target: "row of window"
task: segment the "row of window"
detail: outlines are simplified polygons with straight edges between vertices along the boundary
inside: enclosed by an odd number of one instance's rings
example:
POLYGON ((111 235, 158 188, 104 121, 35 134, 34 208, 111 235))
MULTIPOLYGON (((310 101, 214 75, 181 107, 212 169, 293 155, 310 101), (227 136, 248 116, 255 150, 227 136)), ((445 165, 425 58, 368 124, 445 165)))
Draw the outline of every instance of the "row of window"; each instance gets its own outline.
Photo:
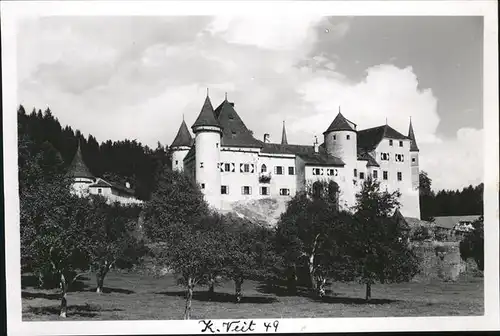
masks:
MULTIPOLYGON (((313 168, 312 173, 312 175, 324 175, 324 173, 325 169, 321 168, 313 168)), ((338 176, 338 170, 336 169, 326 169, 327 176, 338 176)))
MULTIPOLYGON (((382 171, 383 175, 383 177, 382 175, 383 180, 388 180, 388 171, 382 171)), ((402 172, 397 172, 397 179, 398 181, 402 181, 402 172)), ((359 179, 363 180, 365 177, 365 173, 363 172, 359 172, 359 179)), ((378 172, 379 171, 375 170, 373 172, 373 178, 376 179, 378 178, 378 172)), ((354 177, 358 177, 358 173, 357 169, 354 169, 354 177)))
MULTIPOLYGON (((240 163, 239 168, 240 173, 255 173, 255 164, 251 163, 240 163)), ((218 166, 221 172, 235 172, 236 167, 235 163, 219 163, 218 166)), ((277 175, 284 175, 285 170, 285 166, 274 166, 274 173, 277 175)), ((288 175, 295 175, 295 167, 289 165, 288 170, 288 175)), ((260 171, 262 173, 267 173, 268 169, 266 165, 262 163, 260 171)), ((203 167, 203 163, 200 163, 202 169, 203 167)))
MULTIPOLYGON (((393 140, 390 139, 389 142, 389 146, 393 146, 393 140)), ((400 140, 399 143, 399 147, 403 147, 403 141, 400 140)))
MULTIPOLYGON (((350 136, 348 133, 346 136, 347 141, 348 140, 350 140, 350 136)), ((337 135, 333 135, 333 140, 336 140, 337 139, 337 135)))
MULTIPOLYGON (((251 195, 252 193, 252 187, 250 186, 242 186, 241 189, 241 194, 244 195, 251 195)), ((265 186, 262 186, 259 188, 260 194, 265 196, 270 195, 270 191, 269 187, 265 186)), ((289 196, 290 194, 290 189, 286 188, 281 188, 279 191, 279 195, 282 196, 289 196)), ((221 186, 221 194, 225 195, 229 194, 229 186, 221 186)))
MULTIPOLYGON (((389 161, 390 159, 390 153, 382 152, 384 153, 380 153, 380 160, 383 161, 389 161)), ((395 154, 395 161, 398 162, 404 162, 404 155, 402 154, 395 154)), ((411 161, 414 162, 414 160, 411 161)))

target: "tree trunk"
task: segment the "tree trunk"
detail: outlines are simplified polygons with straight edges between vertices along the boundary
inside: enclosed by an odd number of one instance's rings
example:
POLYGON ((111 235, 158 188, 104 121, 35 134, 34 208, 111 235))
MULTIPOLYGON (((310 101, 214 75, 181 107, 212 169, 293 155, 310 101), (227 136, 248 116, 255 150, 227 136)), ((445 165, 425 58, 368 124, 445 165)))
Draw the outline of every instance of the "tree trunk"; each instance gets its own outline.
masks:
POLYGON ((96 280, 97 284, 96 291, 98 293, 102 293, 103 291, 103 285, 104 279, 107 274, 107 273, 109 270, 108 265, 100 267, 100 268, 96 274, 96 280))
POLYGON ((325 290, 326 278, 322 277, 320 277, 316 280, 317 290, 317 294, 319 297, 323 297, 325 294, 325 290))
POLYGON ((235 282, 235 295, 236 301, 237 303, 241 302, 242 294, 242 289, 241 289, 243 281, 243 277, 238 277, 234 280, 235 282))
POLYGON ((215 291, 215 278, 214 276, 210 276, 209 280, 209 284, 208 295, 210 302, 213 299, 215 291))
POLYGON ((187 282, 186 302, 185 310, 184 314, 184 318, 185 320, 189 320, 190 318, 191 310, 191 306, 193 294, 193 287, 194 289, 193 281, 191 277, 188 277, 187 282))
POLYGON ((288 270, 288 279, 287 288, 289 293, 292 294, 296 294, 297 290, 296 286, 297 284, 297 278, 296 265, 294 264, 294 265, 289 267, 288 270))
POLYGON ((61 272, 60 280, 60 284, 62 292, 60 310, 60 317, 65 318, 67 317, 67 283, 65 278, 63 274, 61 272))
POLYGON ((365 300, 367 301, 371 300, 371 283, 367 282, 366 285, 366 295, 365 300))

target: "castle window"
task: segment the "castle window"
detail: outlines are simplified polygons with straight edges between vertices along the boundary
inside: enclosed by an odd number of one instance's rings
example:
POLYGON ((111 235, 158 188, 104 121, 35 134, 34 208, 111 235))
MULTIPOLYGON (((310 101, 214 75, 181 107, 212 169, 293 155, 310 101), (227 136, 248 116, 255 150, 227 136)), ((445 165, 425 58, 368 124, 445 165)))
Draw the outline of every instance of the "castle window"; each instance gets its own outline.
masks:
POLYGON ((261 173, 266 173, 267 171, 267 166, 264 164, 262 164, 261 169, 261 173))
POLYGON ((416 162, 416 158, 412 158, 411 160, 413 163, 416 162))
POLYGON ((236 136, 236 132, 234 131, 232 131, 232 136, 236 136))
POLYGON ((336 140, 336 135, 333 135, 333 140, 336 140))
POLYGON ((403 154, 395 154, 395 161, 398 162, 402 162, 404 161, 404 157, 403 154))
POLYGON ((250 165, 248 164, 244 164, 243 167, 244 172, 247 173, 250 171, 250 165))
POLYGON ((204 163, 202 162, 200 162, 200 168, 203 168, 204 167, 204 163))
POLYGON ((228 186, 221 186, 221 194, 228 194, 228 186))
POLYGON ((175 163, 175 165, 178 165, 178 160, 176 160, 175 163))
POLYGON ((260 194, 263 195, 269 195, 269 188, 264 186, 263 186, 261 187, 260 188, 260 194))
POLYGON ((330 176, 338 176, 338 170, 336 169, 328 169, 327 171, 327 175, 330 176))
POLYGON ((393 140, 389 140, 389 146, 393 146, 393 140))
POLYGON ((313 168, 313 175, 322 175, 322 169, 318 168, 313 168))
POLYGON ((251 187, 249 186, 243 186, 242 189, 242 194, 245 195, 251 195, 251 187))
POLYGON ((359 174, 359 178, 362 179, 364 179, 364 172, 360 172, 359 174))
POLYGON ((383 180, 388 180, 388 172, 387 171, 383 171, 383 180))
POLYGON ((230 172, 231 168, 230 164, 229 163, 225 163, 224 166, 224 171, 226 172, 230 172))
POLYGON ((216 148, 219 148, 219 143, 216 143, 216 148))
POLYGON ((373 178, 376 179, 378 178, 378 172, 379 171, 375 170, 373 172, 373 178))
POLYGON ((357 177, 357 169, 354 169, 354 177, 357 177))
POLYGON ((381 153, 381 160, 385 161, 389 161, 389 153, 381 153))
POLYGON ((100 188, 98 188, 98 194, 102 194, 102 189, 100 188))
POLYGON ((201 189, 205 189, 205 183, 201 183, 201 189))
POLYGON ((281 188, 280 191, 280 195, 282 196, 286 196, 290 195, 290 189, 285 188, 281 188))
POLYGON ((283 175, 283 167, 281 166, 276 166, 275 169, 275 174, 278 175, 283 175))
POLYGON ((398 181, 402 181, 402 172, 397 172, 397 179, 398 181))
POLYGON ((399 147, 403 147, 403 141, 399 141, 399 147))
POLYGON ((349 140, 350 140, 350 135, 346 135, 346 139, 349 140))
POLYGON ((288 173, 289 175, 293 175, 295 174, 295 170, 293 169, 296 167, 288 167, 288 173))
POLYGON ((235 117, 231 114, 228 115, 230 116, 228 116, 230 120, 233 120, 234 118, 235 117))

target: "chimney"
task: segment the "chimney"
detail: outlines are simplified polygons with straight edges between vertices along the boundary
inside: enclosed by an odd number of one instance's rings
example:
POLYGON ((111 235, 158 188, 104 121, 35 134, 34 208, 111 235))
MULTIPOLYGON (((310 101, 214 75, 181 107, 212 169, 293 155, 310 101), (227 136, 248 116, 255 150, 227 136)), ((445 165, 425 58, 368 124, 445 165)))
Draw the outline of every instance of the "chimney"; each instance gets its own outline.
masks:
POLYGON ((125 187, 129 189, 131 188, 129 187, 131 187, 129 182, 125 182, 125 187))
POLYGON ((265 135, 264 133, 264 143, 270 143, 270 136, 267 132, 265 135))
POLYGON ((318 141, 317 136, 315 136, 315 140, 313 145, 314 147, 314 151, 315 153, 319 153, 319 145, 318 141))

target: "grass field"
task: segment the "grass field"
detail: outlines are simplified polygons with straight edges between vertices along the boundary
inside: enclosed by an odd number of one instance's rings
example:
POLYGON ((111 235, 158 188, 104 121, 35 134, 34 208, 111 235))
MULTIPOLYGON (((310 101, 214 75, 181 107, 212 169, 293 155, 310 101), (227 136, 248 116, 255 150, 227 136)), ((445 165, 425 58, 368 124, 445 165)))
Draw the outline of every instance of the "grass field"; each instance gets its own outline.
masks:
MULTIPOLYGON (((211 302, 207 299, 206 288, 199 288, 195 291, 192 307, 192 319, 219 318, 235 319, 240 318, 289 318, 330 317, 361 317, 481 315, 483 314, 483 278, 463 278, 456 282, 410 283, 383 285, 373 285, 372 290, 372 302, 364 303, 364 286, 357 284, 333 283, 326 298, 320 301, 300 292, 297 296, 288 296, 278 288, 271 289, 264 284, 248 281, 243 284, 243 301, 238 304, 234 303, 234 288, 231 282, 216 287, 216 297, 211 302)), ((68 320, 130 320, 181 319, 185 305, 183 288, 177 285, 172 275, 159 278, 135 274, 110 273, 105 280, 105 293, 96 294, 94 278, 87 278, 68 294, 68 320)), ((40 290, 27 285, 22 290, 23 320, 58 320, 59 294, 58 290, 40 290)))

